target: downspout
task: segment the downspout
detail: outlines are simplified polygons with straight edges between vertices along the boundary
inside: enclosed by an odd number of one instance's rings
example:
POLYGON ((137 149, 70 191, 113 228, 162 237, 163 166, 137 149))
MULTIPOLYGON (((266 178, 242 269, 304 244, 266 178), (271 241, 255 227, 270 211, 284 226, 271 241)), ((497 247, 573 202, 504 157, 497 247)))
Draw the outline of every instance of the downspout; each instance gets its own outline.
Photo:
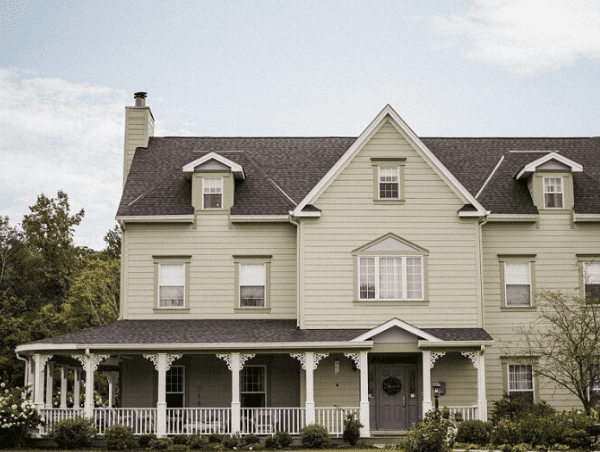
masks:
POLYGON ((24 386, 26 387, 30 385, 29 378, 29 368, 30 364, 28 359, 22 356, 17 352, 15 352, 17 358, 25 363, 24 382, 24 386))
POLYGON ((289 220, 290 223, 296 226, 296 254, 297 260, 296 264, 297 268, 296 285, 296 314, 297 328, 300 328, 300 279, 301 270, 300 261, 300 225, 298 221, 295 221, 290 211, 289 220))
POLYGON ((478 253, 479 293, 481 314, 480 321, 481 328, 485 328, 485 310, 484 287, 484 277, 483 238, 483 227, 488 221, 488 216, 489 212, 486 212, 486 216, 479 220, 478 221, 478 253))

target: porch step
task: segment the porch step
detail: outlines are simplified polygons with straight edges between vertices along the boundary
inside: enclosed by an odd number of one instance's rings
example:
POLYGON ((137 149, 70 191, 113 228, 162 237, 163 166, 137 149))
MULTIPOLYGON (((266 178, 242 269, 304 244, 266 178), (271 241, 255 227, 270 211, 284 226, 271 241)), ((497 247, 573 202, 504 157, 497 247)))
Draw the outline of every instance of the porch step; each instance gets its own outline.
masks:
POLYGON ((360 441, 365 444, 384 447, 384 446, 398 444, 401 440, 405 438, 408 433, 408 430, 396 430, 392 431, 371 431, 371 438, 361 438, 360 441))

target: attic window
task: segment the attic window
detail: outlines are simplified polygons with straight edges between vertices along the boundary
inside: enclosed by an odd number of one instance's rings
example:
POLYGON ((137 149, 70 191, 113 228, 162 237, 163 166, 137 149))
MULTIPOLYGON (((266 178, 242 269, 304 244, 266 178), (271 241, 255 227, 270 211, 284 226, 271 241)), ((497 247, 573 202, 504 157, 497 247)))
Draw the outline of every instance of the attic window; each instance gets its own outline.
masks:
POLYGON ((222 209, 223 203, 223 182, 222 178, 203 178, 203 209, 222 209))
POLYGON ((544 196, 545 208, 551 208, 562 209, 564 204, 563 203, 563 189, 562 178, 556 177, 548 177, 543 179, 544 196))
POLYGON ((379 166, 379 199, 399 199, 399 166, 379 166))

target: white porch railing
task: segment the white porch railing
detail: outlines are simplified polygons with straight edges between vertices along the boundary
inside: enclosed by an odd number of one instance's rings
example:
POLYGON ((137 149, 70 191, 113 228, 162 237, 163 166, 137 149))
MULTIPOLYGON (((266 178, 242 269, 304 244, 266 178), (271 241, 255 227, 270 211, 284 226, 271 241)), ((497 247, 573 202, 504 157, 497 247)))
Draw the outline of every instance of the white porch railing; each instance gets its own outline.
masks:
POLYGON ((116 424, 131 427, 134 434, 142 434, 155 433, 156 419, 156 408, 94 408, 93 415, 94 422, 99 434, 104 434, 106 427, 116 424))
POLYGON ((291 408, 241 408, 241 434, 256 434, 260 435, 265 434, 272 434, 278 431, 285 431, 291 434, 299 434, 301 429, 305 426, 305 408, 301 407, 295 407, 291 408))
POLYGON ((479 419, 478 414, 478 408, 477 404, 472 406, 458 406, 448 407, 451 413, 454 417, 458 413, 462 416, 462 420, 475 420, 479 419))
POLYGON ((167 434, 192 434, 196 433, 207 434, 215 433, 220 434, 230 434, 231 430, 231 408, 167 408, 167 434))
POLYGON ((45 421, 45 428, 42 429, 42 434, 46 434, 50 432, 54 424, 65 419, 68 419, 84 415, 84 409, 62 408, 51 408, 49 409, 45 408, 41 410, 41 414, 45 421))
POLYGON ((315 408, 315 423, 323 425, 327 429, 330 434, 339 436, 339 435, 343 434, 344 428, 344 420, 348 414, 354 414, 357 420, 359 416, 359 408, 351 407, 335 407, 329 408, 315 408))

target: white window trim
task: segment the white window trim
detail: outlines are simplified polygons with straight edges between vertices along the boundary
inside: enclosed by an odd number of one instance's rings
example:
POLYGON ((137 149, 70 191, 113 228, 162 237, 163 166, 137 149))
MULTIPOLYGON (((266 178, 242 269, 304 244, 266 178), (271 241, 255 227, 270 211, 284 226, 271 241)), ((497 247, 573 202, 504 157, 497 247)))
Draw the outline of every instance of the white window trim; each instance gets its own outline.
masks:
POLYGON ((513 261, 505 261, 504 264, 504 292, 505 306, 512 308, 529 308, 533 306, 533 292, 532 275, 532 271, 531 262, 513 261), (529 284, 529 304, 525 305, 509 304, 508 293, 507 289, 508 285, 506 274, 507 275, 506 267, 511 264, 527 264, 528 268, 529 284))
POLYGON ((553 177, 543 177, 542 183, 543 187, 544 207, 546 209, 564 209, 565 204, 564 187, 564 181, 562 177, 551 176, 553 177), (560 194, 561 206, 559 207, 548 207, 546 200, 546 194, 560 194), (560 191, 552 192, 546 192, 546 181, 551 179, 560 180, 560 191))
POLYGON ((358 297, 359 300, 368 302, 373 301, 381 301, 385 302, 390 301, 423 301, 425 296, 424 265, 424 258, 420 255, 360 255, 358 258, 358 279, 357 283, 358 297), (379 258, 397 258, 401 259, 402 265, 402 298, 380 298, 379 267, 379 258), (375 258, 375 298, 361 298, 361 258, 375 258), (421 291, 421 297, 417 298, 408 298, 407 294, 408 290, 406 266, 406 262, 407 258, 416 258, 420 259, 421 267, 420 277, 421 291))
POLYGON ((223 192, 224 188, 223 178, 219 177, 215 177, 211 178, 206 177, 202 179, 202 210, 223 210, 223 206, 224 194, 223 192), (221 207, 205 207, 205 194, 215 194, 213 193, 208 193, 205 191, 207 187, 206 186, 208 180, 220 180, 220 189, 221 203, 221 207))
MULTIPOLYGON (((239 309, 260 309, 264 310, 267 306, 267 263, 240 262, 238 270, 239 271, 238 286, 238 305, 239 309), (242 274, 243 276, 242 268, 246 265, 259 265, 263 267, 263 278, 264 278, 262 286, 264 290, 263 295, 263 302, 262 306, 242 306, 242 274)), ((261 287, 261 285, 252 285, 252 287, 261 287)))
POLYGON ((259 392, 247 391, 243 391, 244 383, 243 379, 244 375, 242 377, 240 384, 240 395, 245 394, 264 394, 265 406, 266 407, 268 406, 268 402, 267 397, 268 399, 267 374, 267 365, 244 365, 243 370, 250 368, 263 368, 263 386, 264 390, 259 392))
POLYGON ((163 262, 158 264, 158 280, 157 303, 157 307, 160 309, 186 309, 186 302, 187 304, 186 295, 186 264, 181 262, 163 262), (161 301, 160 288, 162 287, 161 280, 161 267, 167 265, 173 266, 174 265, 181 266, 183 274, 183 301, 182 306, 162 306, 161 301))
POLYGON ((536 397, 536 387, 535 376, 533 370, 533 365, 521 364, 507 364, 507 394, 511 395, 513 393, 532 393, 532 400, 535 401, 536 397), (511 389, 510 385, 511 385, 510 371, 511 367, 515 367, 516 366, 523 366, 531 368, 531 377, 532 389, 523 390, 517 389, 511 389))
POLYGON ((169 370, 168 372, 173 369, 176 368, 181 368, 182 370, 181 376, 182 376, 182 392, 167 391, 167 386, 166 388, 167 382, 165 378, 165 394, 182 394, 182 406, 184 407, 186 406, 185 401, 186 403, 185 391, 186 387, 185 378, 185 366, 183 365, 172 365, 169 370))
POLYGON ((398 200, 402 199, 401 189, 400 182, 400 165, 378 165, 378 181, 377 186, 378 190, 378 200, 398 200), (381 183, 391 183, 389 182, 385 182, 381 180, 381 174, 383 168, 387 168, 395 170, 396 181, 398 197, 381 197, 381 183))

